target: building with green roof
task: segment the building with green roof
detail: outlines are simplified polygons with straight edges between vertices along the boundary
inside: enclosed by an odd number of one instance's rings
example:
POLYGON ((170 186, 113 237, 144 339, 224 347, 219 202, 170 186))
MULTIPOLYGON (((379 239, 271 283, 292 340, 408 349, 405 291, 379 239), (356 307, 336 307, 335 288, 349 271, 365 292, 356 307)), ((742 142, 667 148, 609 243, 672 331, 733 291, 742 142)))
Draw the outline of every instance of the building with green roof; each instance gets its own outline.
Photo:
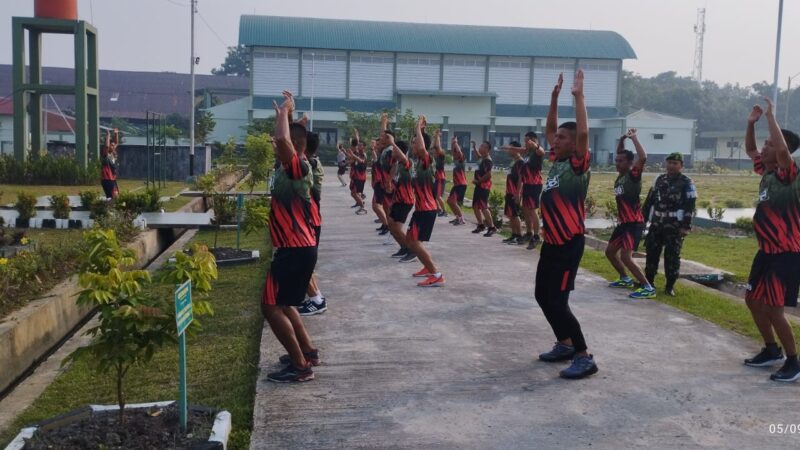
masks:
POLYGON ((335 123, 346 121, 344 110, 372 112, 388 109, 411 110, 416 114, 426 114, 432 123, 442 124, 447 133, 454 133, 464 146, 471 141, 491 140, 498 147, 520 138, 526 131, 543 129, 551 92, 559 73, 564 73, 564 86, 559 101, 562 121, 574 117, 573 99, 569 91, 574 72, 580 67, 585 72, 585 95, 589 113, 593 148, 611 155, 625 123, 618 110, 623 60, 637 57, 628 42, 616 32, 606 31, 409 23, 245 15, 240 18, 239 44, 249 47, 252 60, 250 98, 233 107, 240 111, 246 110, 249 118, 269 117, 273 114, 272 101, 280 98, 283 90, 295 92, 298 110, 313 113, 314 131, 320 133, 322 143, 335 144, 340 136, 335 123))

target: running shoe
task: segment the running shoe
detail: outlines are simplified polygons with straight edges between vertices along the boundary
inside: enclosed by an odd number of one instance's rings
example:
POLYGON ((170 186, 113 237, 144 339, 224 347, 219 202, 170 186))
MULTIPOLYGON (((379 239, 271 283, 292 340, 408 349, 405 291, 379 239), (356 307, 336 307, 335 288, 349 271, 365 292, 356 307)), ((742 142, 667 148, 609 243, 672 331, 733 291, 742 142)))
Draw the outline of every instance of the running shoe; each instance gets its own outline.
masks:
POLYGON ((351 208, 358 208, 359 206, 359 204, 357 203, 353 205, 352 204, 351 208))
POLYGON ((355 212, 356 215, 362 215, 367 214, 367 210, 362 207, 355 212))
POLYGON ((520 239, 521 242, 519 243, 529 243, 533 237, 532 233, 527 233, 523 235, 522 235, 520 239))
POLYGON ((431 275, 424 280, 416 284, 419 287, 440 287, 445 285, 445 280, 443 274, 438 277, 431 275))
POLYGON ((322 303, 318 305, 310 300, 304 302, 301 306, 297 308, 299 315, 304 316, 310 316, 319 314, 324 313, 327 309, 327 303, 324 297, 322 299, 322 303))
POLYGON ((417 256, 413 253, 409 252, 406 255, 399 259, 399 262, 404 263, 412 262, 416 260, 417 260, 417 256))
POLYGON ((794 359, 787 359, 781 369, 776 372, 770 376, 770 379, 774 381, 785 382, 790 382, 797 381, 800 377, 800 365, 795 357, 794 359))
POLYGON ((492 227, 488 229, 485 234, 482 235, 485 237, 490 237, 494 235, 497 231, 496 227, 492 227))
POLYGON ((463 217, 460 217, 456 219, 456 221, 452 224, 456 226, 457 226, 466 224, 465 219, 464 221, 463 217))
POLYGON ((388 227, 386 227, 377 234, 381 236, 388 234, 390 231, 388 227))
POLYGON ((385 227, 385 225, 381 225, 381 226, 375 229, 375 231, 382 231, 385 227))
POLYGON ((408 249, 404 248, 401 248, 395 253, 390 256, 393 258, 401 258, 407 255, 408 253, 408 249))
POLYGON ((292 362, 283 369, 279 371, 271 373, 267 375, 267 380, 272 382, 285 383, 290 383, 310 381, 314 379, 314 375, 310 364, 308 368, 297 368, 292 362))
POLYGON ((517 236, 513 234, 508 238, 504 239, 500 242, 507 244, 514 243, 516 243, 517 236))
MULTIPOLYGON (((321 359, 320 359, 318 350, 314 350, 309 352, 303 352, 304 358, 313 366, 319 366, 321 363, 321 359)), ((280 356, 279 361, 282 364, 291 364, 292 362, 291 357, 287 354, 283 354, 285 355, 280 356)))
POLYGON ((527 247, 528 250, 532 250, 534 249, 540 244, 541 240, 539 236, 538 235, 534 235, 530 240, 527 247))
POLYGON ((373 222, 377 224, 377 223, 381 223, 381 220, 379 219, 374 219, 373 222))
POLYGON ((586 356, 579 356, 574 358, 570 366, 560 372, 560 377, 568 379, 580 379, 591 375, 597 372, 598 368, 593 359, 593 355, 588 355, 586 356))
POLYGON ((429 277, 433 275, 426 267, 423 267, 422 269, 412 275, 414 277, 425 277, 425 278, 429 277))
POLYGON ((781 362, 784 358, 781 347, 777 347, 773 350, 766 347, 763 347, 759 353, 753 357, 748 359, 745 359, 744 364, 752 367, 763 367, 776 365, 781 362))
POLYGON ((640 299, 649 299, 656 298, 656 292, 654 288, 649 289, 642 287, 629 294, 629 298, 640 299))
POLYGON ((632 279, 628 277, 624 278, 620 278, 608 284, 609 287, 618 288, 630 288, 634 286, 634 283, 632 279))
POLYGON ((484 232, 486 229, 484 225, 478 225, 475 230, 472 231, 473 234, 476 234, 484 232))
POLYGON ((455 223, 459 221, 459 217, 457 215, 456 217, 448 222, 448 223, 453 224, 457 224, 455 223))
POLYGON ((676 293, 674 289, 675 288, 668 288, 664 290, 666 294, 667 295, 671 297, 676 297, 677 294, 676 293))
POLYGON ((446 211, 442 210, 443 211, 439 211, 438 216, 439 217, 448 217, 448 215, 446 211))
POLYGON ((552 350, 548 352, 540 354, 539 359, 546 362, 556 362, 565 361, 569 360, 573 358, 575 354, 575 350, 573 346, 567 345, 560 342, 556 342, 552 350))

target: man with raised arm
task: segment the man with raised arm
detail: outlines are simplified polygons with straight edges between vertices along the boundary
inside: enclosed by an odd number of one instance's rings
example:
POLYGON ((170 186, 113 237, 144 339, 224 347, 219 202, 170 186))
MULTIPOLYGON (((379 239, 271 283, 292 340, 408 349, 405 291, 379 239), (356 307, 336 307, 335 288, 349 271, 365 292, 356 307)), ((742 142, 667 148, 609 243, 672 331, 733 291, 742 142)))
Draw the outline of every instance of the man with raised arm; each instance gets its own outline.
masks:
MULTIPOLYGON (((377 141, 373 140, 370 147, 371 163, 371 185, 373 189, 372 206, 373 211, 376 215, 378 220, 381 225, 375 230, 383 234, 388 230, 388 223, 387 219, 388 211, 385 211, 383 206, 385 193, 383 179, 387 175, 382 169, 380 164, 377 141)), ((358 130, 354 128, 354 135, 359 137, 358 130)))
POLYGON ((446 160, 446 154, 441 145, 441 130, 437 128, 434 132, 433 147, 433 158, 435 162, 435 169, 434 192, 435 198, 439 212, 438 217, 446 217, 447 213, 445 209, 445 203, 442 197, 444 193, 446 184, 445 164, 446 160))
POLYGON ((358 208, 355 214, 362 215, 368 213, 364 207, 364 199, 363 192, 366 181, 366 170, 367 172, 366 155, 364 149, 364 144, 355 137, 351 138, 351 147, 347 152, 349 158, 351 162, 351 168, 350 175, 351 181, 350 188, 352 197, 356 203, 352 206, 358 208))
POLYGON ((265 283, 261 300, 262 312, 272 331, 289 354, 280 359, 288 364, 283 370, 268 374, 267 380, 277 382, 300 382, 315 379, 311 366, 319 364, 320 358, 296 308, 302 304, 317 260, 316 238, 313 224, 318 223, 317 210, 312 202, 310 192, 313 181, 312 169, 304 156, 307 134, 305 127, 298 123, 289 124, 294 105, 292 93, 284 91, 285 100, 280 106, 274 104, 276 112, 275 143, 276 159, 281 163, 274 175, 269 222, 272 244, 275 251, 265 283))
POLYGON ((504 213, 509 219, 511 231, 511 236, 501 242, 512 245, 517 245, 524 242, 521 231, 520 210, 522 183, 521 174, 525 165, 521 155, 523 149, 518 141, 512 141, 508 146, 504 146, 503 150, 509 152, 512 160, 511 166, 507 175, 506 192, 505 196, 504 213))
POLYGON ((614 187, 616 201, 618 225, 613 232, 606 250, 606 256, 617 271, 620 277, 615 281, 611 282, 610 287, 632 288, 635 282, 627 275, 626 267, 636 279, 640 286, 637 290, 630 294, 630 298, 652 298, 656 296, 655 290, 645 276, 641 269, 632 259, 633 252, 638 246, 644 230, 644 221, 640 205, 640 197, 643 171, 647 156, 645 150, 638 139, 636 129, 629 129, 627 133, 620 137, 615 158, 615 162, 618 174, 614 187), (625 139, 630 139, 636 150, 637 158, 635 162, 633 152, 625 149, 625 139))
POLYGON ((409 252, 406 235, 403 228, 414 205, 415 199, 411 173, 412 163, 409 158, 408 147, 404 141, 395 141, 394 136, 391 132, 384 132, 382 136, 382 145, 392 149, 391 158, 393 162, 393 166, 388 176, 393 178, 394 188, 389 219, 389 228, 392 236, 401 248, 391 256, 395 258, 400 258, 400 262, 413 262, 417 257, 413 252, 409 252))
MULTIPOLYGON (((306 158, 312 168, 313 182, 311 189, 311 197, 313 204, 319 214, 315 215, 317 220, 313 223, 315 234, 315 240, 317 248, 319 248, 322 221, 321 216, 321 202, 322 184, 324 177, 324 169, 317 153, 319 146, 319 134, 312 132, 308 132, 307 137, 305 153, 306 158)), ((298 309, 300 316, 309 316, 324 313, 327 309, 327 302, 318 285, 316 275, 313 273, 306 294, 309 298, 298 309)))
POLYGON ((572 359, 572 365, 559 373, 562 378, 579 379, 596 373, 598 369, 587 347, 580 325, 568 305, 570 291, 574 289, 574 283, 584 248, 585 221, 584 202, 588 189, 590 165, 588 120, 583 91, 584 73, 578 69, 571 92, 575 100, 576 122, 565 122, 558 126, 558 99, 563 83, 563 74, 559 76, 552 93, 546 124, 546 136, 554 154, 555 160, 544 185, 541 200, 541 210, 543 221, 543 242, 536 273, 535 297, 554 333, 557 340, 552 350, 539 355, 540 360, 548 362, 558 362, 572 359))
POLYGON ((453 184, 447 202, 456 217, 450 223, 457 226, 465 224, 461 207, 462 206, 467 186, 465 170, 465 157, 459 145, 456 137, 452 137, 451 148, 454 163, 453 174, 453 184))
POLYGON ((526 133, 524 143, 527 150, 527 158, 521 174, 522 190, 522 209, 526 224, 526 234, 522 240, 528 243, 527 249, 531 250, 537 247, 541 242, 539 217, 537 211, 539 208, 542 189, 542 178, 541 173, 545 151, 539 144, 538 136, 535 132, 531 131, 526 133))
POLYGON ((427 278, 417 284, 421 287, 436 287, 445 285, 445 278, 436 266, 423 244, 430 239, 437 215, 437 210, 433 192, 434 168, 427 148, 431 143, 431 138, 424 131, 426 124, 426 116, 420 116, 415 127, 416 131, 412 144, 412 150, 417 159, 412 179, 415 197, 415 209, 406 236, 407 245, 409 252, 415 255, 423 265, 422 269, 414 274, 415 277, 424 277, 427 278))
POLYGON ((486 238, 494 235, 496 231, 489 207, 489 199, 492 186, 492 171, 493 163, 490 155, 491 145, 488 141, 484 141, 478 149, 475 148, 475 142, 472 140, 472 151, 476 153, 480 160, 478 168, 475 172, 473 183, 475 186, 472 205, 478 226, 471 233, 478 234, 487 231, 483 234, 486 238))
POLYGON ((781 369, 770 376, 773 381, 790 382, 800 379, 800 370, 792 327, 785 317, 784 307, 796 307, 800 278, 800 169, 791 156, 800 144, 800 139, 797 134, 788 130, 781 130, 774 115, 773 103, 767 98, 767 109, 765 113, 758 105, 754 106, 747 122, 745 145, 748 156, 753 160, 755 172, 762 176, 758 201, 753 223, 759 247, 751 268, 746 295, 746 302, 765 344, 761 352, 745 361, 746 365, 759 367, 773 365, 783 360, 783 354, 776 342, 776 333, 786 352, 786 359, 781 369), (766 116, 769 128, 769 138, 765 140, 759 153, 755 136, 755 123, 761 118, 762 114, 766 116))
POLYGON ((341 143, 337 144, 337 177, 340 182, 342 187, 347 186, 347 184, 344 180, 344 175, 347 171, 347 155, 341 143))

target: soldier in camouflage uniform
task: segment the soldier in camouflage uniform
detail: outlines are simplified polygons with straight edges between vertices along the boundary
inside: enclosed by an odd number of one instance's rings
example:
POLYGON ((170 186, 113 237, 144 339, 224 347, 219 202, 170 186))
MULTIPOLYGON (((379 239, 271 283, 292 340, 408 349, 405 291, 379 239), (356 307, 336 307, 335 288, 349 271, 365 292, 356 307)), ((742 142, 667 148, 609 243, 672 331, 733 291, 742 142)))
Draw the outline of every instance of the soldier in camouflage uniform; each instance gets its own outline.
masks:
POLYGON ((645 243, 647 255, 645 273, 647 280, 653 285, 662 250, 665 247, 664 259, 666 282, 665 291, 666 295, 675 296, 674 285, 679 275, 680 267, 680 254, 684 238, 691 229, 691 223, 695 208, 697 193, 695 186, 690 178, 681 173, 683 166, 683 155, 676 151, 666 158, 666 173, 659 176, 650 190, 643 209, 645 220, 651 222, 645 243))

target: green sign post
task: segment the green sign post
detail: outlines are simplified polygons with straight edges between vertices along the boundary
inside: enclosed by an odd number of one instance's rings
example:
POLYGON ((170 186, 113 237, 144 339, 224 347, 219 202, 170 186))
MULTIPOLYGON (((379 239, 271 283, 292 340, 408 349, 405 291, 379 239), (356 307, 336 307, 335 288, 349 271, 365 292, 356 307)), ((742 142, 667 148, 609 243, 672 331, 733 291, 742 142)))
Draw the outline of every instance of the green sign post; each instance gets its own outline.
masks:
POLYGON ((186 354, 185 331, 193 319, 193 314, 191 296, 191 281, 189 280, 180 285, 176 285, 175 294, 175 303, 176 321, 179 343, 179 411, 182 430, 186 433, 187 427, 187 398, 186 375, 186 354))

